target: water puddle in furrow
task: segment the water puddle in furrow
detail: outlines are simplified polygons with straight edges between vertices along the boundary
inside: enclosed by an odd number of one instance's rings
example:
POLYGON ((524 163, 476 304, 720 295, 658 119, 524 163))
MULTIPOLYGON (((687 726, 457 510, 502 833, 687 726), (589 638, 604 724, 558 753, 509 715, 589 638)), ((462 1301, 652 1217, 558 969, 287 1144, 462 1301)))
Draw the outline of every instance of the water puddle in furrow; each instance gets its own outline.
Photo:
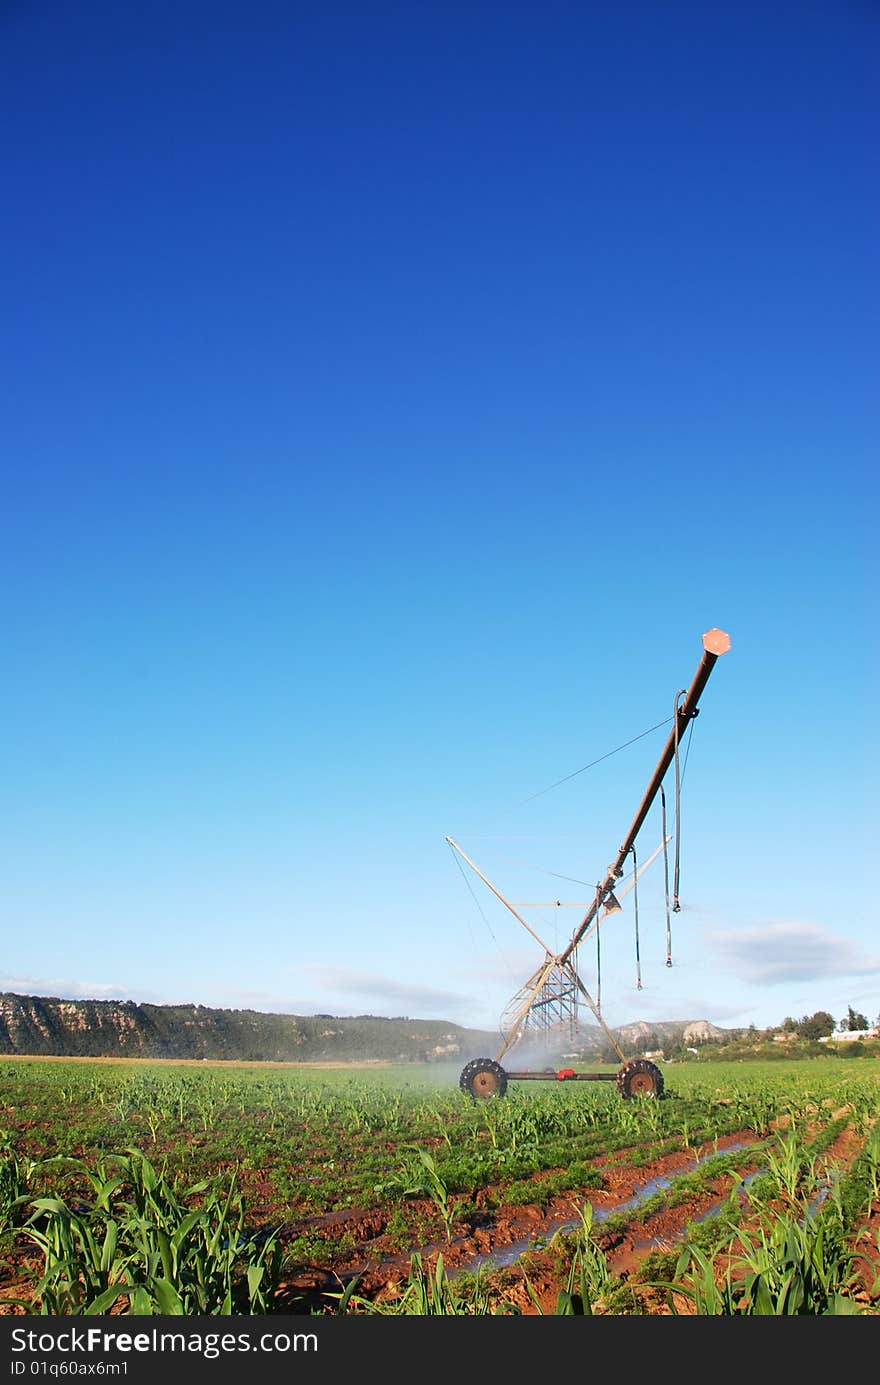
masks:
MULTIPOLYGON (((511 1266, 523 1255, 546 1246, 553 1235, 559 1232, 566 1233, 576 1229, 581 1225, 580 1218, 566 1218, 553 1223, 538 1237, 528 1236, 487 1254, 474 1257, 465 1264, 448 1271, 449 1280, 463 1274, 474 1275, 482 1268, 489 1272, 511 1266)), ((643 1184, 634 1196, 610 1208, 594 1207, 592 1221, 595 1226, 613 1215, 627 1211, 645 1202, 656 1193, 669 1187, 673 1180, 661 1175, 643 1184)), ((680 1172, 691 1171, 719 1156, 749 1148, 748 1142, 742 1142, 728 1145, 724 1150, 707 1154, 695 1160, 687 1169, 680 1172)), ((646 1248, 656 1243, 650 1240, 640 1243, 646 1248)), ((749 1182, 758 1175, 752 1174, 745 1182, 749 1182)))
MULTIPOLYGON (((661 1237, 653 1237, 639 1240, 633 1239, 633 1249, 639 1251, 665 1247, 668 1243, 668 1239, 661 1237)), ((719 1200, 702 1213, 689 1219, 692 1223, 698 1224, 706 1221, 717 1215, 723 1204, 722 1200, 719 1200)), ((759 1177, 762 1170, 757 1170, 742 1180, 743 1187, 749 1187, 754 1180, 759 1177)))
MULTIPOLYGON (((649 1239, 639 1240, 633 1240, 633 1249, 639 1251, 663 1247, 669 1243, 662 1237, 654 1237, 649 1239)), ((806 1217, 812 1217, 822 1205, 830 1192, 830 1186, 824 1186, 811 1201, 807 1209, 806 1217)), ((722 1201, 717 1201, 701 1214, 689 1219, 696 1224, 704 1222, 717 1215, 722 1206, 722 1201)), ((743 1188, 748 1188, 765 1170, 757 1170, 742 1180, 743 1188)))

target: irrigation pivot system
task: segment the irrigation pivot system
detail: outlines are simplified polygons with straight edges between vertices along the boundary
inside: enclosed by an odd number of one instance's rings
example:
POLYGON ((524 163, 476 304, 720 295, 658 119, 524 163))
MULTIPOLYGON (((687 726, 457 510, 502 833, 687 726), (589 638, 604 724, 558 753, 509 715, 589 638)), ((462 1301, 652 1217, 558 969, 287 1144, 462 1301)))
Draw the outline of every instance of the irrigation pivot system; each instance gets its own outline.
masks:
MULTIPOLYGON (((664 777, 674 764, 676 797, 675 818, 676 848, 679 827, 680 747, 686 730, 699 711, 699 701, 717 659, 730 649, 730 637, 716 627, 702 635, 702 656, 689 688, 676 694, 672 729, 624 840, 571 939, 561 952, 554 952, 451 838, 445 839, 544 949, 544 959, 507 1006, 501 1019, 502 1046, 494 1058, 477 1058, 465 1064, 460 1077, 460 1088, 477 1099, 505 1095, 509 1081, 542 1080, 614 1080, 624 1100, 638 1096, 661 1097, 663 1092, 663 1076, 659 1068, 645 1057, 628 1060, 576 970, 576 951, 608 915, 621 911, 618 896, 635 887, 640 876, 672 839, 666 832, 664 777), (623 1064, 617 1072, 585 1072, 569 1069, 534 1071, 509 1071, 500 1065, 507 1051, 526 1035, 547 1034, 567 1023, 574 1026, 580 1001, 586 1002, 623 1064), (662 844, 639 866, 634 843, 659 792, 663 809, 662 844), (633 874, 625 889, 617 888, 629 855, 633 857, 633 874)), ((672 910, 679 911, 677 850, 672 910)))

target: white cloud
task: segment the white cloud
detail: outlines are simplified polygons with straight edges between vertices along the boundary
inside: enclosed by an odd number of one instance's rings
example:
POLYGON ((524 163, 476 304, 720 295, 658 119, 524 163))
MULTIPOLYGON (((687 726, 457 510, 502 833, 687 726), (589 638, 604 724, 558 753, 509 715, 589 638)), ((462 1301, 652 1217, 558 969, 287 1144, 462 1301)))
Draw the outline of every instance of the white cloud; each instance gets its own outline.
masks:
POLYGON ((384 1012, 398 1014, 402 1013, 425 1018, 436 1012, 438 1018, 453 1018, 457 1014, 472 1011, 474 1004, 474 998, 456 992, 403 983, 392 978, 330 964, 305 964, 300 970, 307 974, 324 994, 357 998, 372 1005, 379 1004, 384 1012))
POLYGON ((750 985, 777 985, 846 976, 868 976, 880 973, 880 958, 867 955, 858 945, 819 924, 794 921, 779 921, 734 929, 713 928, 706 935, 711 947, 718 953, 729 972, 750 985))
POLYGON ((28 976, 0 976, 0 991, 39 997, 84 1000, 138 1000, 157 1004, 155 996, 145 992, 138 993, 119 983, 84 981, 67 978, 48 978, 28 976))

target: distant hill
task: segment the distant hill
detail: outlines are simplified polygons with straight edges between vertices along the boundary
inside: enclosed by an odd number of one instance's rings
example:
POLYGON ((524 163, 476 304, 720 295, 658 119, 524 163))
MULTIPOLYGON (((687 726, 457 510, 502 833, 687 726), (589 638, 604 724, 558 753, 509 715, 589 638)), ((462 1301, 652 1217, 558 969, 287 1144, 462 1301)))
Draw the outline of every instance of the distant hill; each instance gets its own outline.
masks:
POLYGON ((446 1021, 360 1016, 339 1018, 325 1014, 307 1017, 242 1010, 214 1009, 197 1005, 163 1006, 111 1000, 74 1000, 0 993, 0 1053, 36 1056, 118 1057, 310 1062, 372 1060, 406 1062, 451 1061, 494 1053, 499 1043, 498 1034, 464 1028, 446 1021))
POLYGON ((619 1041, 625 1047, 635 1047, 658 1050, 679 1045, 696 1046, 708 1042, 722 1042, 740 1031, 724 1030, 705 1020, 688 1021, 646 1022, 642 1021, 626 1025, 615 1031, 619 1041))
MULTIPOLYGON (((495 1055, 501 1042, 498 1032, 470 1029, 449 1022, 365 1015, 342 1017, 328 1015, 300 1016, 246 1010, 216 1009, 196 1005, 162 1006, 114 1000, 73 1000, 0 993, 0 1055, 161 1058, 255 1061, 318 1062, 322 1061, 455 1062, 495 1055)), ((614 1032, 627 1055, 724 1040, 733 1034, 703 1020, 628 1024, 614 1032)), ((506 1066, 547 1066, 571 1057, 610 1056, 607 1037, 598 1026, 581 1026, 576 1042, 557 1040, 539 1047, 533 1042, 516 1045, 504 1059, 506 1066)))

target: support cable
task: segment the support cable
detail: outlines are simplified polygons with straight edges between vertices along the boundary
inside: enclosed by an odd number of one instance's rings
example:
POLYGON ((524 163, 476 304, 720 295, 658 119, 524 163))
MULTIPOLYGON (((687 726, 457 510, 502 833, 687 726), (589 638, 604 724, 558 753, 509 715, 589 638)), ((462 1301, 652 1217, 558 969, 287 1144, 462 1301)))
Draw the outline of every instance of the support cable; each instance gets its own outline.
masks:
POLYGON ((450 845, 450 849, 466 886, 483 921, 505 964, 509 968, 509 959, 505 958, 504 954, 492 929, 488 919, 466 874, 456 853, 450 845))
POLYGON ((685 777, 691 748, 696 720, 696 716, 690 720, 687 736, 687 741, 681 773, 681 786, 683 787, 685 777))
POLYGON ((665 792, 661 784, 660 788, 661 808, 661 825, 663 848, 666 937, 666 967, 672 967, 671 946, 671 929, 670 906, 668 842, 665 792))
POLYGON ((647 729, 637 736, 599 757, 593 761, 558 780, 554 783, 522 800, 517 806, 521 807, 546 793, 551 791, 633 744, 663 726, 668 724, 669 717, 647 729))
POLYGON ((635 947, 637 982, 637 990, 642 991, 642 985, 640 959, 639 922, 637 878, 638 880, 636 849, 634 842, 631 848, 633 860, 634 877, 633 886, 635 933, 635 947))

